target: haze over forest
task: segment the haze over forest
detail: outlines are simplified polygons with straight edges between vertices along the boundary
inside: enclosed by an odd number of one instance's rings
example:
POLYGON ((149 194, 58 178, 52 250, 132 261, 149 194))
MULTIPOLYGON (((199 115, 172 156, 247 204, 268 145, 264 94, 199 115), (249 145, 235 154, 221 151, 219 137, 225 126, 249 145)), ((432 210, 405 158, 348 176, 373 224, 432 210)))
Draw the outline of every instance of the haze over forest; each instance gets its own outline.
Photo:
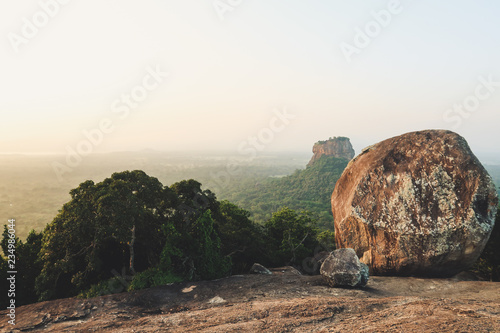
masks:
MULTIPOLYGON (((166 186, 185 179, 196 179, 205 188, 215 192, 218 198, 233 201, 248 192, 248 187, 291 174, 296 170, 303 170, 313 153, 294 154, 288 153, 260 154, 250 162, 239 155, 220 154, 164 153, 150 151, 128 152, 91 155, 82 160, 81 164, 65 175, 60 182, 51 165, 54 161, 64 163, 66 156, 3 155, 0 161, 0 219, 17 218, 17 235, 24 239, 31 229, 40 231, 53 219, 64 203, 70 200, 69 191, 88 179, 98 183, 115 172, 127 170, 143 170, 151 176, 156 177, 166 186)), ((500 187, 500 164, 485 164, 496 185, 500 187)), ((238 204, 255 214, 258 210, 250 205, 251 201, 245 200, 238 204)), ((252 201, 258 205, 265 204, 265 200, 258 197, 252 201)), ((325 214, 331 214, 330 209, 325 207, 325 214)), ((270 210, 275 212, 282 206, 270 210)), ((287 198, 282 198, 277 201, 283 201, 287 198)))

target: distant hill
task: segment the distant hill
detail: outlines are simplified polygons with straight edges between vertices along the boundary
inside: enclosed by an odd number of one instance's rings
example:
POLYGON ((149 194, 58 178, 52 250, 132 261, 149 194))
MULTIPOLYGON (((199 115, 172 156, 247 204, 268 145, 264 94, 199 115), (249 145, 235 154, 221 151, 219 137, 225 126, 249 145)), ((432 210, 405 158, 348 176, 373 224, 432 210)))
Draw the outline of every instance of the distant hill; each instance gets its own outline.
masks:
POLYGON ((318 226, 325 229, 333 229, 333 218, 331 212, 330 198, 336 183, 349 161, 348 159, 323 155, 312 164, 305 169, 297 170, 291 175, 279 178, 269 178, 256 182, 250 180, 224 193, 221 197, 237 204, 252 213, 252 218, 257 222, 262 222, 270 218, 272 213, 285 206, 295 210, 307 210, 317 215, 318 226))

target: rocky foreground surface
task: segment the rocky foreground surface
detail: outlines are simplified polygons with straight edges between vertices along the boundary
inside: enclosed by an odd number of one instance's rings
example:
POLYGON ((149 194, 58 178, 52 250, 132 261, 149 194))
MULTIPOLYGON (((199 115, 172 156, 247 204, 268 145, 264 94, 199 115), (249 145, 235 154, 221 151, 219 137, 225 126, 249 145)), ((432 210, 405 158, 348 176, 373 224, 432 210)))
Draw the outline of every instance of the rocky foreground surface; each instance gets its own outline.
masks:
POLYGON ((321 276, 303 276, 291 267, 272 269, 273 275, 240 275, 213 281, 189 282, 153 288, 130 293, 124 293, 88 299, 73 298, 33 304, 18 308, 16 315, 17 324, 14 328, 7 322, 6 311, 0 311, 0 332, 167 332, 348 332, 500 332, 500 283, 475 281, 465 281, 457 277, 449 279, 425 279, 409 277, 371 277, 366 287, 361 289, 328 288, 321 276))

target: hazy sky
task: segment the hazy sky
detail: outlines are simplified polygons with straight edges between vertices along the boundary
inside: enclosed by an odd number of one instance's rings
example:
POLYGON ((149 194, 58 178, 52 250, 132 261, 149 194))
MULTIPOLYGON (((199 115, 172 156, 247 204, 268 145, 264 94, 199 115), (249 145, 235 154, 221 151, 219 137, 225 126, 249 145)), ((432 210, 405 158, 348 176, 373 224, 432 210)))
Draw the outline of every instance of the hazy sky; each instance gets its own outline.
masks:
POLYGON ((490 0, 428 1, 240 0, 142 0, 86 1, 26 0, 0 2, 0 78, 2 119, 0 123, 0 152, 65 153, 67 149, 97 152, 144 149, 171 150, 227 150, 235 152, 253 148, 265 151, 309 151, 315 141, 334 136, 349 136, 357 153, 364 147, 392 136, 419 129, 442 128, 454 130, 465 137, 475 152, 500 152, 500 4, 490 0), (84 131, 91 133, 88 140, 84 131))

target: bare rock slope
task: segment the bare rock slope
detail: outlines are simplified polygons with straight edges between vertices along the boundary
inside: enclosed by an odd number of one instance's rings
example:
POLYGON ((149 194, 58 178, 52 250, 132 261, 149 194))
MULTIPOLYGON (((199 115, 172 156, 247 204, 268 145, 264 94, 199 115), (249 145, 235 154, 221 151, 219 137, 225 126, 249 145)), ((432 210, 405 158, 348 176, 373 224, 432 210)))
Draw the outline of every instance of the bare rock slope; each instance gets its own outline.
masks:
POLYGON ((472 281, 460 281, 456 279, 424 279, 408 277, 371 277, 366 287, 362 289, 344 289, 327 287, 321 276, 301 276, 292 268, 273 269, 273 275, 243 275, 212 281, 181 283, 133 292, 99 297, 87 300, 72 298, 34 304, 18 308, 16 313, 17 325, 13 327, 7 323, 6 311, 0 311, 0 332, 206 332, 426 332, 500 332, 500 283, 472 281))
POLYGON ((498 201, 496 189, 491 178, 470 149, 465 139, 453 132, 441 130, 428 130, 409 133, 383 141, 366 149, 349 163, 337 183, 331 199, 335 226, 337 248, 354 248, 362 263, 369 265, 371 274, 384 275, 452 276, 472 265, 479 256, 485 245, 493 228, 498 201))

